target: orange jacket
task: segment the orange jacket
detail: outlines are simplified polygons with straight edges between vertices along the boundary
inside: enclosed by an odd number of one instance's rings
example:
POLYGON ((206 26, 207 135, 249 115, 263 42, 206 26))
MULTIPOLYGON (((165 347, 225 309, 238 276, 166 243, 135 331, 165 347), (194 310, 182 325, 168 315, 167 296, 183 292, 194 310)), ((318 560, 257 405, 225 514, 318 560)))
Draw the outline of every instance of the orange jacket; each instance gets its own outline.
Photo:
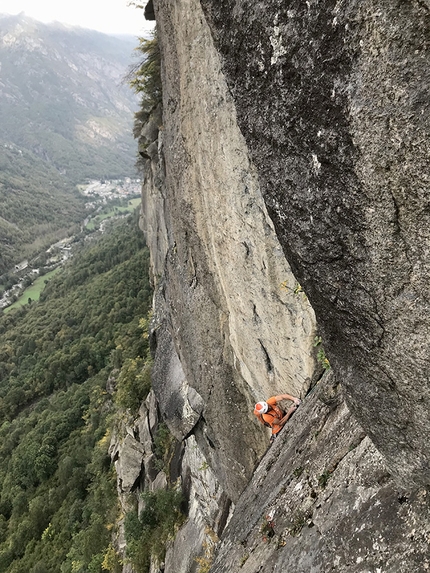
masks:
POLYGON ((265 401, 269 406, 269 410, 264 414, 255 414, 263 425, 270 426, 272 431, 272 435, 277 433, 281 430, 283 426, 273 424, 274 419, 281 420, 285 414, 281 408, 277 404, 276 397, 271 397, 265 401))

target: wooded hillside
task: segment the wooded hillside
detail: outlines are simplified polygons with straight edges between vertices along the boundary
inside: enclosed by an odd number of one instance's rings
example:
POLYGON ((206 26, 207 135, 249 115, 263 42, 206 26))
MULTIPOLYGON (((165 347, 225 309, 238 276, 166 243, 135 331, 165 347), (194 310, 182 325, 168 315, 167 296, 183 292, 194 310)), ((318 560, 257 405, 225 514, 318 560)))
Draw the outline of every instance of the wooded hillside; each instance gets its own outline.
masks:
POLYGON ((149 359, 146 333, 151 294, 148 276, 148 253, 135 216, 131 216, 98 241, 89 245, 66 266, 47 286, 39 302, 0 317, 0 572, 16 573, 102 572, 102 562, 113 564, 115 555, 110 545, 111 531, 117 513, 117 503, 113 473, 107 453, 110 431, 114 423, 116 411, 140 402, 149 390, 149 359), (118 383, 111 379, 107 393, 106 384, 113 371, 118 383))

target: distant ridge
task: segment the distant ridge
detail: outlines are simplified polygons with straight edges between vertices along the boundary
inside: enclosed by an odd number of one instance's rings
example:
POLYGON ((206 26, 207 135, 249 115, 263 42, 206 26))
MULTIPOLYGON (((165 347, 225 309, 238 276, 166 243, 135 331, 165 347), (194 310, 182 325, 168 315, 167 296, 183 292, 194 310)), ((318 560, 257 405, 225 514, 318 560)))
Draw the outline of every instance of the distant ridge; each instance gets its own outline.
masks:
POLYGON ((76 184, 91 179, 118 179, 137 175, 135 168, 135 146, 132 134, 133 113, 139 108, 137 98, 125 83, 124 78, 132 62, 136 39, 132 37, 120 38, 81 28, 59 24, 42 24, 22 13, 17 15, 0 15, 0 216, 0 274, 23 256, 19 251, 26 245, 38 245, 46 234, 51 235, 74 224, 84 216, 84 202, 76 190, 76 184), (10 224, 16 231, 12 237, 10 224))
POLYGON ((81 181, 87 177, 116 177, 130 175, 134 161, 134 146, 131 130, 133 113, 137 108, 136 97, 122 81, 132 60, 133 39, 121 39, 98 32, 56 24, 43 24, 21 14, 16 16, 5 16, 0 19, 0 111, 1 139, 7 143, 13 143, 37 154, 75 181, 81 181))

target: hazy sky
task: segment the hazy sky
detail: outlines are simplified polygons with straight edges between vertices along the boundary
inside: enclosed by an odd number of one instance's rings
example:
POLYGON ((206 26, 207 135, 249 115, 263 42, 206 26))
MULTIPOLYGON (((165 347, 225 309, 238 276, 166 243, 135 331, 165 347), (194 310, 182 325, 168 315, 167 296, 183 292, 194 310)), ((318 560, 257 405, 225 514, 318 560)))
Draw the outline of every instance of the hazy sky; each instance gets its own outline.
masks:
POLYGON ((129 0, 0 0, 0 13, 15 14, 23 12, 28 16, 45 23, 54 21, 58 21, 67 24, 76 25, 106 33, 114 33, 129 34, 137 36, 142 35, 153 27, 153 23, 148 22, 144 19, 143 10, 128 6, 129 0))

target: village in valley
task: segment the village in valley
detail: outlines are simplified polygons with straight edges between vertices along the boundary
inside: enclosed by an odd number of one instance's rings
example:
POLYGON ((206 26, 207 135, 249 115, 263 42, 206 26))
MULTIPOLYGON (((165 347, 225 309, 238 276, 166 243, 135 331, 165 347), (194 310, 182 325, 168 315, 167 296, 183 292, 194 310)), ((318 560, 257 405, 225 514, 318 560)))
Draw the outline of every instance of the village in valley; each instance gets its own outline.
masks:
POLYGON ((87 209, 95 208, 99 203, 101 198, 105 203, 109 200, 140 195, 141 179, 136 179, 126 178, 122 180, 105 180, 101 181, 95 180, 91 181, 85 185, 79 185, 78 188, 83 195, 94 198, 94 202, 87 202, 87 209))
POLYGON ((26 304, 38 299, 40 293, 47 281, 73 254, 73 247, 89 237, 93 231, 104 232, 106 222, 115 218, 126 216, 137 207, 140 202, 141 179, 124 178, 123 180, 105 180, 101 181, 93 180, 84 185, 78 185, 79 191, 88 198, 86 208, 90 213, 81 224, 80 234, 63 238, 50 246, 31 260, 24 260, 17 264, 9 273, 15 280, 13 284, 4 290, 0 290, 0 310, 9 308, 15 303, 26 304), (27 296, 27 292, 33 284, 37 293, 36 297, 27 296), (37 282, 42 283, 36 286, 37 282))

